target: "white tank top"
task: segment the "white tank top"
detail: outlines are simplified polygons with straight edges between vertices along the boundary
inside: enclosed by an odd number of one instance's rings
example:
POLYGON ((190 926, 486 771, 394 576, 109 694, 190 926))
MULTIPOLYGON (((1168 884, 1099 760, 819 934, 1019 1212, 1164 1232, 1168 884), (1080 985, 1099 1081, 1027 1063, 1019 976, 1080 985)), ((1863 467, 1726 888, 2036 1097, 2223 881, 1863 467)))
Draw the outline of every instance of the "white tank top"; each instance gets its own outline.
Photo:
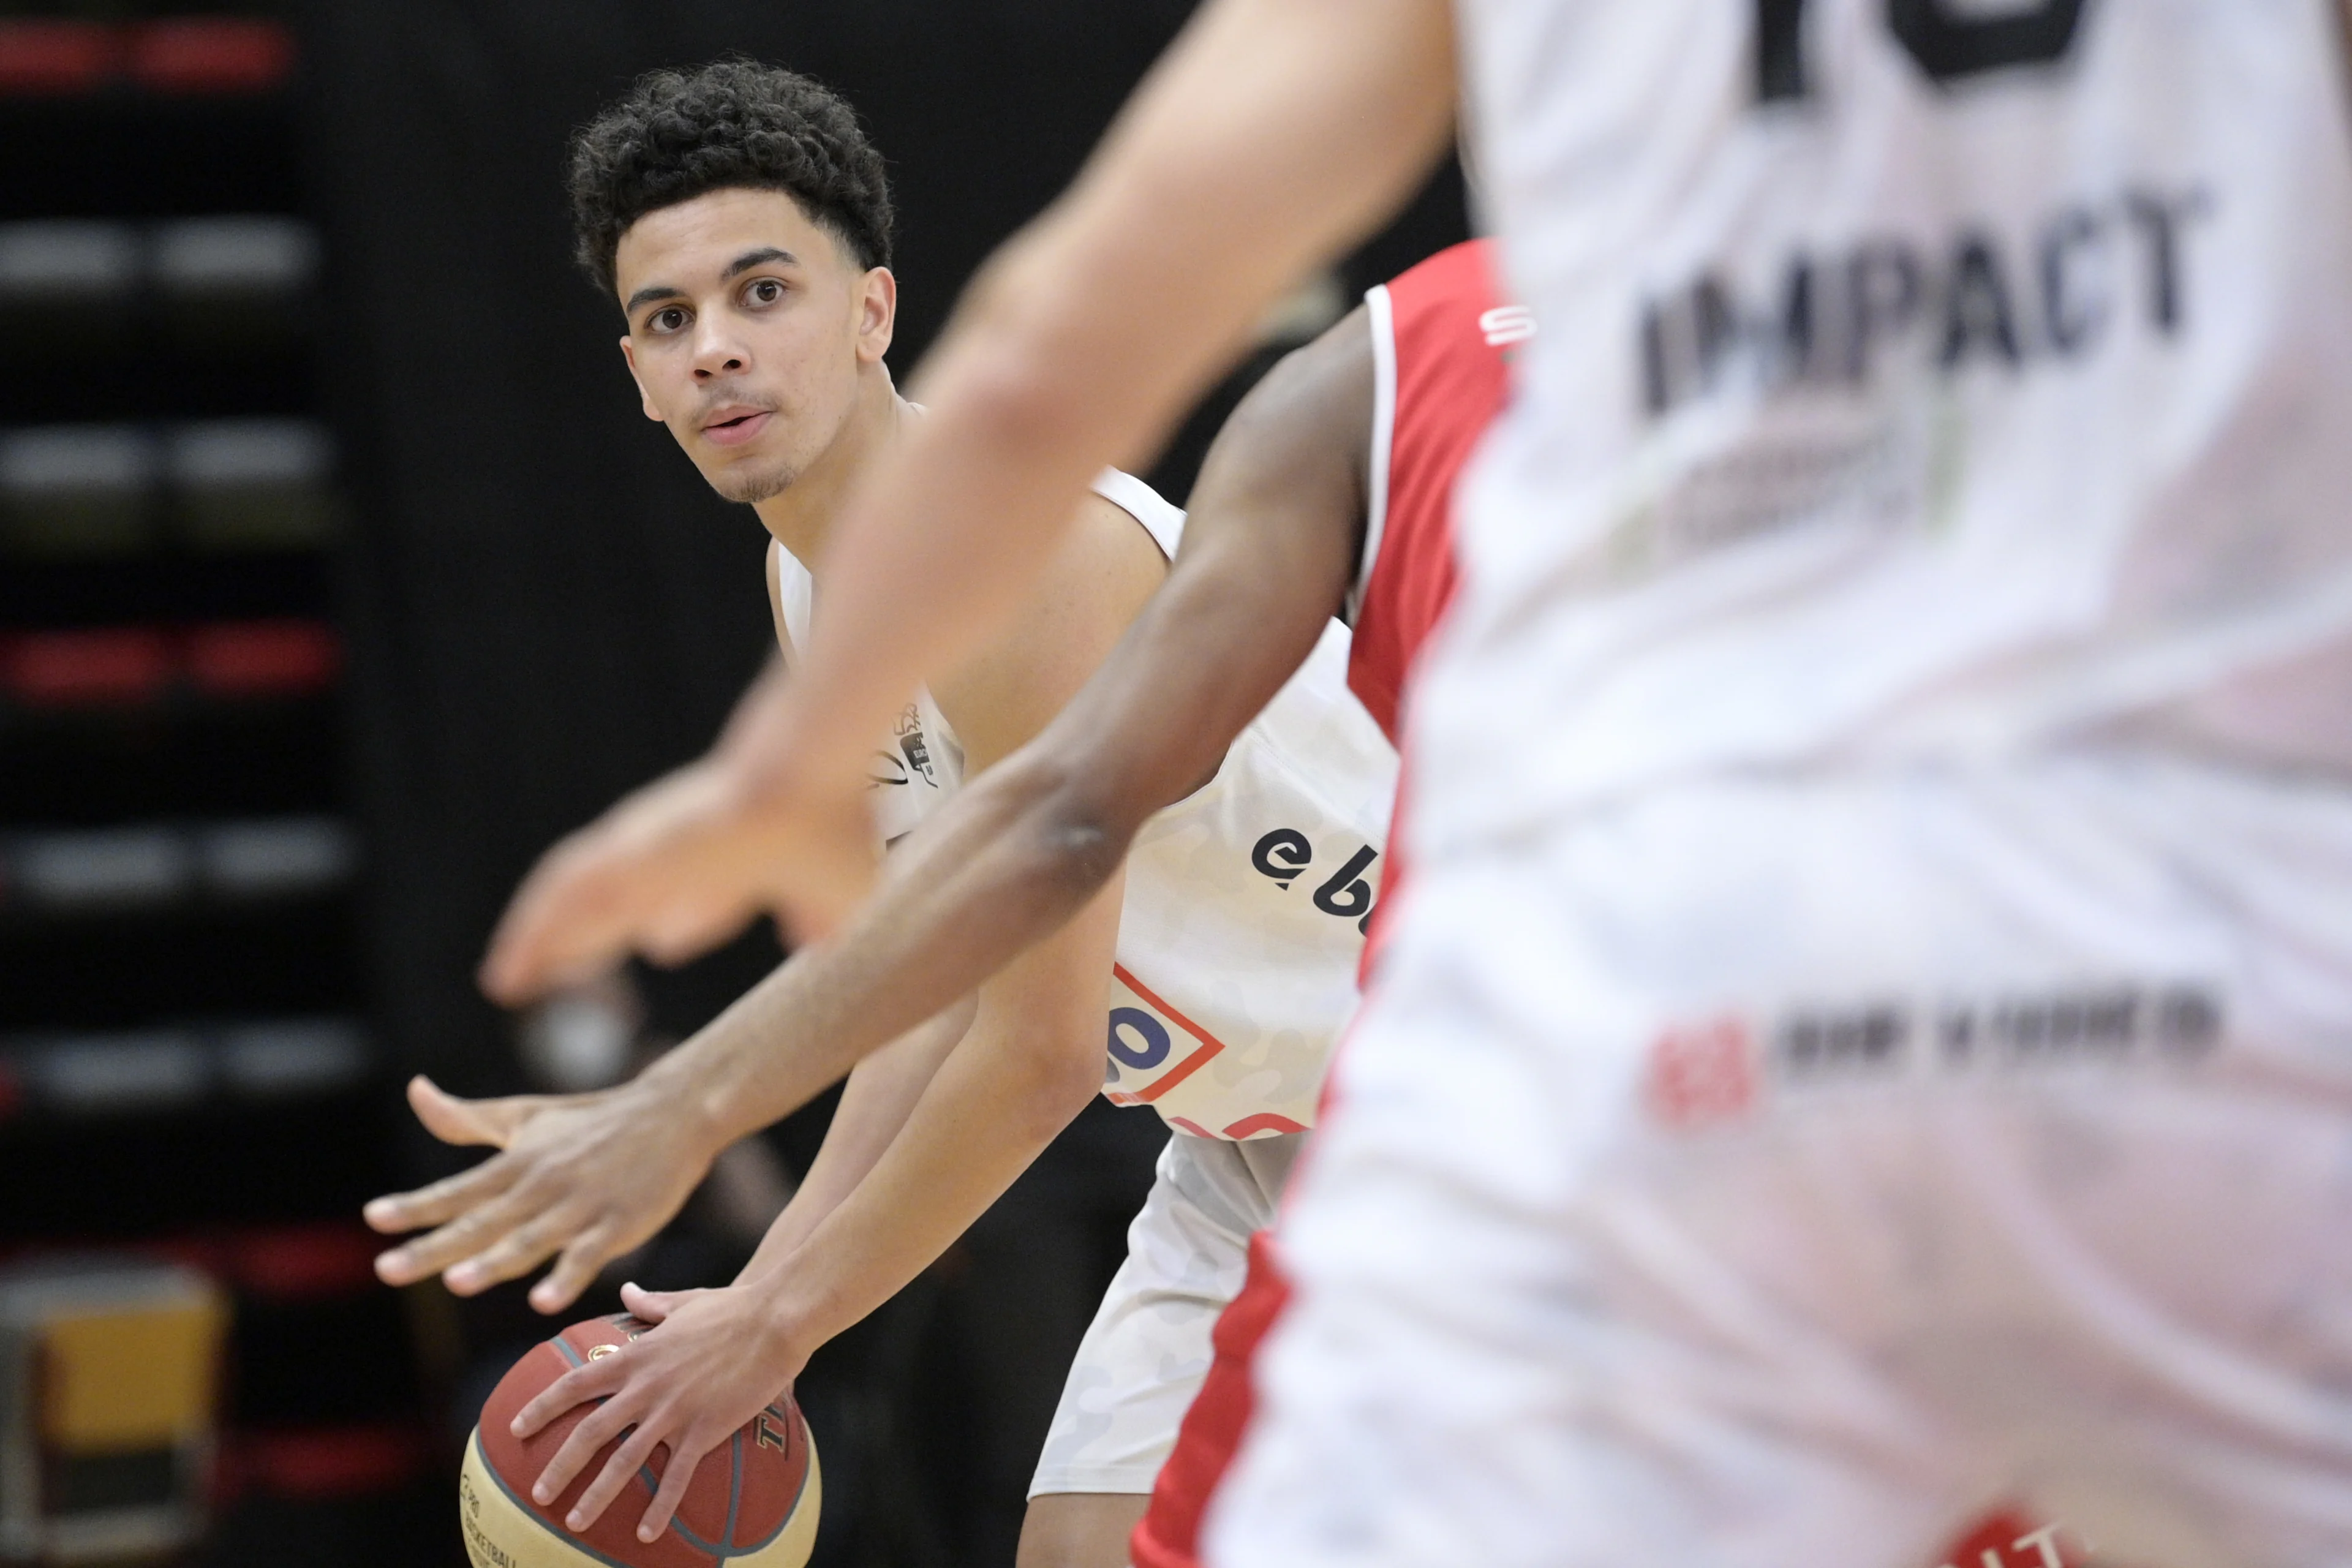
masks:
MULTIPOLYGON (((1105 1094, 1116 1103, 1151 1106, 1173 1127, 1197 1135, 1238 1140, 1274 1136, 1310 1127, 1329 1054, 1356 1002, 1355 971, 1380 877, 1396 774, 1396 756, 1346 683, 1349 635, 1337 621, 1328 625, 1310 658, 1234 742, 1213 781, 1146 822, 1129 855, 1117 963, 1109 991, 1105 1094)), ((908 832, 961 786, 963 749, 926 690, 906 708, 897 726, 895 752, 877 752, 873 773, 877 823, 887 841, 908 832)), ((1137 478, 1108 469, 1092 489, 1135 518, 1172 557, 1183 516, 1137 478)), ((779 545, 770 552, 788 659, 808 636, 813 582, 805 569, 779 545)))
POLYGON ((1520 360, 1516 399, 1462 487, 1463 594, 1412 712, 1417 837, 1430 850, 1524 830, 1596 800, 1699 771, 1885 758, 1996 756, 2071 735, 2128 733, 2262 761, 2352 765, 2352 184, 2334 0, 1460 0, 1480 154, 1509 287, 1546 324, 1520 360))

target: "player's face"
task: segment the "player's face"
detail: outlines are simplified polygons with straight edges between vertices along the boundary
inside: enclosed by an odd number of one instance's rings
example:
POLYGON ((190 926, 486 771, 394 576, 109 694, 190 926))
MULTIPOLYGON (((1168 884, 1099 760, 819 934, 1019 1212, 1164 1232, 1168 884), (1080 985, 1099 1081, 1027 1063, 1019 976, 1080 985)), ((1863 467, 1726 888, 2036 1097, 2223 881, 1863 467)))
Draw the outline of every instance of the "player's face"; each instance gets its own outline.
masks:
POLYGON ((863 371, 879 363, 891 337, 896 288, 887 270, 860 268, 844 244, 807 217, 793 196, 775 191, 730 189, 648 213, 625 231, 616 251, 616 284, 630 328, 621 343, 650 418, 665 423, 709 481, 729 500, 757 501, 777 495, 819 461, 841 433, 857 405, 863 371))

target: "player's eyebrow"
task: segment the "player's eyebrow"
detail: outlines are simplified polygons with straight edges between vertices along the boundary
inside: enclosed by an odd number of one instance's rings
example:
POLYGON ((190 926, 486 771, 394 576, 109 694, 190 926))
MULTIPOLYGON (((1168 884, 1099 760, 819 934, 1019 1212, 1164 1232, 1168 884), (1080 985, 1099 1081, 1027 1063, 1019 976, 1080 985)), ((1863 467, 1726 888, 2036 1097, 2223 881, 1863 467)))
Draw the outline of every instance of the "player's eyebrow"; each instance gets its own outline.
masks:
MULTIPOLYGON (((791 252, 776 247, 762 247, 745 252, 730 264, 719 275, 721 281, 728 280, 753 268, 772 263, 798 266, 798 258, 791 252)), ((684 296, 687 291, 676 285, 652 284, 640 289, 630 296, 625 306, 625 314, 633 316, 641 306, 664 299, 684 296)))
POLYGON ((665 284, 654 284, 640 289, 630 296, 625 306, 625 314, 633 316, 641 306, 661 299, 684 296, 685 291, 677 286, 665 284))
POLYGON ((792 253, 776 247, 764 247, 742 253, 720 273, 721 281, 730 279, 757 267, 778 262, 790 266, 798 264, 797 258, 792 253))

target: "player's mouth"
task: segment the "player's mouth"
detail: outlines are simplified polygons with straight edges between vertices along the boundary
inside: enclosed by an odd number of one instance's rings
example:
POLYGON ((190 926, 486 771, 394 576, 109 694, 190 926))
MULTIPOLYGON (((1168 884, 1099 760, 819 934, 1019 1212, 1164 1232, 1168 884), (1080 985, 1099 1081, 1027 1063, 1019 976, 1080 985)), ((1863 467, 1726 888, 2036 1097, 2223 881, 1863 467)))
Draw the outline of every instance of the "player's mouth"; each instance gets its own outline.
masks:
POLYGON ((727 405, 716 410, 702 425, 702 434, 714 444, 730 446, 745 444, 756 438, 773 416, 773 410, 739 405, 727 405))

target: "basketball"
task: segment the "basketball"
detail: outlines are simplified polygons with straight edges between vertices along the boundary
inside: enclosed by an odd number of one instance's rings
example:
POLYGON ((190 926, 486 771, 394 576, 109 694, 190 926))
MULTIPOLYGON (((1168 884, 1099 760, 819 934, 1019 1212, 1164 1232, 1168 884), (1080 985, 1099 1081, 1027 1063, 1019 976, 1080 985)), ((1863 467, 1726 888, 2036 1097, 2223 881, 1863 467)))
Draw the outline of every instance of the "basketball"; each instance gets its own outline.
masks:
POLYGON ((820 1510, 820 1469, 808 1429, 789 1395, 772 1405, 703 1458, 677 1515, 655 1542, 640 1542, 634 1532, 642 1511, 656 1491, 664 1462, 661 1450, 587 1531, 574 1534, 561 1522, 618 1444, 607 1444, 553 1503, 541 1509, 530 1499, 530 1485, 590 1406, 568 1411, 526 1442, 511 1436, 510 1422, 526 1403, 566 1373, 632 1340, 648 1325, 625 1315, 575 1323, 523 1356, 494 1389, 467 1443, 460 1477, 461 1527, 474 1568, 574 1568, 593 1563, 631 1568, 802 1568, 812 1552, 820 1510))

